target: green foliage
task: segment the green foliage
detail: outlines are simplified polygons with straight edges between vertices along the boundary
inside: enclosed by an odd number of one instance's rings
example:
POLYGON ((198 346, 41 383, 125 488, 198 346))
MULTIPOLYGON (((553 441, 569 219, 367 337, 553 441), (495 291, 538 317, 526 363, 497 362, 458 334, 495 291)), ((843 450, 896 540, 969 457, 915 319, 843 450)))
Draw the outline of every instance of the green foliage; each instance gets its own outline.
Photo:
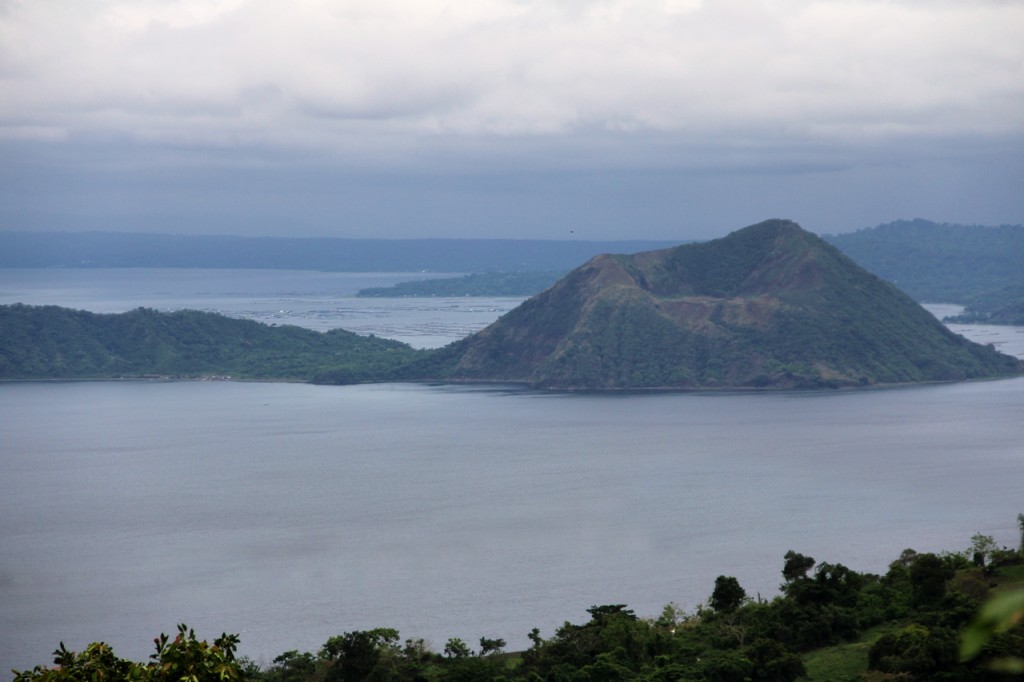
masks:
POLYGON ((506 640, 499 638, 491 638, 481 637, 479 641, 480 645, 479 656, 486 656, 500 654, 504 649, 506 645, 506 640))
POLYGON ((312 654, 308 652, 301 653, 296 650, 290 650, 274 658, 273 664, 263 675, 264 682, 304 682, 312 677, 317 668, 317 658, 312 654))
POLYGON ((992 588, 1015 587, 1024 581, 1024 565, 1014 564, 984 572, 960 554, 920 554, 907 549, 883 577, 859 573, 839 564, 821 562, 809 573, 813 560, 790 550, 785 556, 783 593, 771 600, 749 601, 735 578, 719 575, 709 602, 713 607, 688 614, 670 603, 657 618, 643 619, 622 603, 590 607, 584 624, 565 623, 546 639, 537 628, 529 633, 530 648, 518 654, 505 654, 503 639, 482 637, 477 653, 461 638, 448 638, 442 653, 432 652, 423 640, 400 640, 398 630, 387 628, 348 632, 328 639, 316 654, 285 651, 263 672, 249 662, 233 658, 238 638, 224 634, 211 645, 197 641, 193 632, 183 625, 174 639, 161 635, 150 664, 139 664, 117 658, 107 645, 96 642, 77 655, 61 646, 55 653, 55 667, 16 673, 15 682, 94 682, 126 680, 173 682, 353 682, 593 681, 616 680, 643 682, 742 680, 752 682, 791 682, 804 678, 842 682, 871 679, 942 680, 990 679, 998 670, 1019 672, 1024 651, 1024 591, 1010 589, 991 601, 969 628, 965 629, 992 588), (965 631, 960 653, 957 633, 965 631))
POLYGON ((912 624, 895 633, 883 635, 869 650, 869 668, 887 673, 906 674, 913 680, 923 680, 932 679, 936 672, 950 669, 957 663, 957 642, 955 632, 943 629, 929 629, 917 624, 912 624))
POLYGON ((403 378, 516 381, 546 388, 591 389, 640 388, 824 388, 1006 376, 1024 372, 1023 362, 955 335, 900 290, 865 271, 827 243, 787 221, 770 221, 735 232, 722 239, 655 252, 595 258, 479 333, 403 370, 403 378), (419 377, 408 371, 413 367, 424 371, 419 377))
POLYGON ((1017 520, 1020 531, 1020 546, 1019 550, 1022 555, 1024 555, 1024 513, 1019 513, 1017 516, 1017 520))
POLYGON ((147 665, 118 658, 109 646, 101 642, 90 644, 80 654, 67 650, 62 642, 54 654, 54 667, 37 666, 31 671, 15 671, 14 682, 108 682, 123 681, 156 682, 234 682, 241 679, 241 671, 234 654, 240 639, 235 635, 223 634, 212 643, 197 640, 193 630, 183 624, 178 626, 178 635, 173 640, 164 633, 155 639, 156 651, 147 665))
POLYGON ((14 682, 64 682, 122 680, 141 680, 150 679, 149 673, 144 666, 117 657, 110 646, 102 642, 96 642, 89 645, 80 653, 67 650, 62 641, 58 649, 54 651, 54 667, 37 666, 31 671, 14 671, 14 682))
POLYGON ((735 577, 721 575, 716 578, 713 591, 709 601, 710 607, 717 612, 727 612, 736 611, 746 598, 746 592, 735 577))
POLYGON ((769 220, 754 226, 736 231, 724 238, 672 249, 662 268, 648 280, 650 289, 654 294, 671 296, 688 295, 729 298, 747 294, 754 283, 752 277, 764 263, 765 257, 780 250, 794 252, 791 247, 798 247, 804 232, 794 223, 784 220, 769 220))
POLYGON ((871 646, 883 635, 895 629, 893 625, 887 624, 864 632, 856 640, 814 650, 805 655, 803 659, 806 671, 806 679, 812 682, 863 682, 864 676, 868 669, 868 656, 871 646))
POLYGON ((1018 629, 1016 652, 1017 656, 1000 658, 1000 667, 1006 671, 1024 673, 1024 633, 1020 632, 1024 617, 1024 589, 1019 589, 998 595, 986 603, 978 616, 964 633, 960 649, 961 660, 968 661, 979 655, 986 646, 990 646, 997 635, 1009 632, 1014 626, 1018 629))
POLYGON ((330 638, 321 649, 320 658, 330 662, 324 680, 328 682, 347 682, 351 680, 385 680, 391 678, 390 671, 394 666, 399 650, 399 631, 389 628, 378 628, 373 630, 347 632, 340 636, 330 638))
POLYGON ((805 667, 800 657, 787 649, 783 644, 777 641, 765 638, 758 638, 747 650, 747 657, 752 663, 751 678, 763 682, 785 682, 797 679, 806 674, 805 667))
POLYGON ((472 653, 467 644, 461 638, 450 638, 447 642, 444 648, 444 653, 447 658, 466 658, 472 655, 472 653))
POLYGON ((909 576, 915 604, 919 606, 936 606, 945 595, 948 581, 952 578, 955 572, 942 558, 934 554, 928 553, 918 555, 910 567, 909 576))
POLYGON ((783 576, 786 582, 790 583, 798 579, 805 578, 807 573, 814 565, 815 561, 812 557, 808 557, 789 549, 784 557, 784 565, 782 571, 783 576))
POLYGON ((823 562, 816 569, 813 576, 797 578, 783 586, 784 598, 772 601, 758 610, 747 609, 744 613, 748 626, 761 635, 779 640, 797 651, 805 651, 855 638, 861 628, 874 624, 879 619, 875 600, 868 597, 878 582, 876 577, 860 574, 842 565, 823 562))
POLYGON ((919 301, 969 304, 979 298, 987 308, 1000 300, 1003 306, 1012 301, 1012 292, 1024 288, 1024 226, 988 227, 941 224, 923 220, 896 222, 847 234, 826 236, 829 241, 866 269, 893 283, 919 301), (996 294, 993 302, 991 293, 1006 289, 1007 294, 996 294))
POLYGON ((182 623, 178 628, 178 635, 171 641, 165 633, 156 639, 156 653, 150 656, 153 661, 149 670, 154 673, 152 679, 187 682, 228 682, 240 679, 240 671, 234 656, 239 640, 237 635, 223 634, 211 644, 196 639, 194 631, 182 623))
POLYGON ((991 324, 1024 325, 1024 284, 1006 287, 971 298, 962 313, 944 318, 946 322, 970 324, 991 324))
POLYGON ((700 340, 692 338, 658 313, 648 300, 639 298, 624 304, 605 299, 598 300, 575 328, 573 337, 560 344, 559 348, 532 370, 533 377, 541 377, 544 385, 592 388, 641 387, 671 385, 686 386, 715 381, 716 377, 707 377, 699 358, 700 340))
POLYGON ((968 550, 969 555, 971 556, 975 564, 983 567, 986 563, 986 561, 997 548, 994 538, 992 536, 977 533, 971 537, 971 546, 968 550))
POLYGON ((351 382, 373 379, 421 354, 403 343, 372 337, 363 337, 341 329, 323 333, 292 326, 273 327, 253 321, 235 319, 216 314, 185 310, 166 314, 142 307, 124 314, 106 315, 49 306, 42 307, 20 305, 0 306, 0 379, 159 377, 228 377, 254 379, 329 380, 351 382))

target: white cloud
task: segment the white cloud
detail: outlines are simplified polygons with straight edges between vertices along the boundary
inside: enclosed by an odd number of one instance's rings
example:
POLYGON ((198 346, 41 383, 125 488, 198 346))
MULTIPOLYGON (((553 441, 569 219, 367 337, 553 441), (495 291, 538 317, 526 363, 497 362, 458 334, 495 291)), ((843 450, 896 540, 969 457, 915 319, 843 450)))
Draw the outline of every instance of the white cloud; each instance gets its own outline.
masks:
POLYGON ((775 140, 856 143, 918 136, 1021 135, 1024 123, 1024 3, 801 0, 375 0, 371 2, 316 0, 79 0, 10 0, 0 5, 0 128, 3 136, 56 139, 100 135, 193 145, 291 147, 359 156, 397 154, 454 143, 485 146, 535 139, 551 143, 602 138, 613 147, 659 135, 680 144, 760 147, 775 140))

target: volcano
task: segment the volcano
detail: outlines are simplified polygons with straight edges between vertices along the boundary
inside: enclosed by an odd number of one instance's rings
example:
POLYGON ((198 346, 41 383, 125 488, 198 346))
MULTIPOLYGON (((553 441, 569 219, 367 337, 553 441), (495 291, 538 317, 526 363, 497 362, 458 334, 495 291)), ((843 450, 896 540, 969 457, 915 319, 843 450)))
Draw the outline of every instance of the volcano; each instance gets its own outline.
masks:
POLYGON ((956 335, 900 290, 863 269, 819 237, 786 220, 770 220, 736 231, 721 239, 629 255, 598 255, 476 334, 448 346, 414 366, 418 378, 448 381, 514 382, 550 389, 636 389, 822 388, 972 379, 1014 375, 1024 371, 1023 362, 956 335))

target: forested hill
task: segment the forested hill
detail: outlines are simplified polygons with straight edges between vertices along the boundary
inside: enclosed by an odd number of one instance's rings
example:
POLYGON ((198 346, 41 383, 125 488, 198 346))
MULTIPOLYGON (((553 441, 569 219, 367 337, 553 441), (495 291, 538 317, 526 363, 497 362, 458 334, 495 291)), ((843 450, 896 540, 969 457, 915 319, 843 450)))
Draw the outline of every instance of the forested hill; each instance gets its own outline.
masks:
POLYGON ((918 301, 969 304, 979 297, 987 296, 991 306, 991 294, 1004 289, 1002 303, 1012 303, 1013 293, 1024 289, 1024 225, 990 227, 942 224, 919 220, 899 221, 851 233, 823 236, 826 240, 839 248, 864 268, 893 283, 918 301))
POLYGON ((597 256, 475 335, 425 357, 405 371, 410 378, 468 381, 513 381, 546 388, 575 389, 670 388, 810 388, 953 380, 1013 375, 1022 371, 1022 362, 955 335, 905 294, 868 272, 821 239, 787 220, 773 220, 739 230, 721 239, 638 254, 597 256))
POLYGON ((335 330, 323 333, 292 326, 269 326, 255 321, 235 319, 212 313, 189 311, 164 313, 142 308, 121 314, 98 314, 51 306, 16 305, 0 306, 0 380, 138 377, 145 376, 182 378, 211 377, 311 381, 326 372, 333 381, 346 383, 374 378, 416 357, 419 352, 400 342, 335 330))
POLYGON ((60 233, 0 232, 0 267, 21 268, 52 267, 87 268, 150 267, 287 269, 360 272, 468 272, 567 271, 599 253, 626 252, 663 248, 679 242, 631 240, 624 241, 478 239, 396 239, 270 238, 123 233, 60 233))

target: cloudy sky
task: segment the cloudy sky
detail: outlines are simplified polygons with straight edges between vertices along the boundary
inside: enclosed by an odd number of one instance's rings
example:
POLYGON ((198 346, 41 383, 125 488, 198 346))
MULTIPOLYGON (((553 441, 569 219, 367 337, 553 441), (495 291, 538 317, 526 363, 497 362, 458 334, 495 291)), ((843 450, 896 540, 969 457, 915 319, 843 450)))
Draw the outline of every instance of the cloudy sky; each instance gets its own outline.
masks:
POLYGON ((769 217, 789 217, 817 232, 842 232, 902 218, 987 224, 1024 222, 1024 0, 0 0, 0 229, 154 231, 183 233, 364 237, 497 237, 617 239, 709 238, 769 217))

